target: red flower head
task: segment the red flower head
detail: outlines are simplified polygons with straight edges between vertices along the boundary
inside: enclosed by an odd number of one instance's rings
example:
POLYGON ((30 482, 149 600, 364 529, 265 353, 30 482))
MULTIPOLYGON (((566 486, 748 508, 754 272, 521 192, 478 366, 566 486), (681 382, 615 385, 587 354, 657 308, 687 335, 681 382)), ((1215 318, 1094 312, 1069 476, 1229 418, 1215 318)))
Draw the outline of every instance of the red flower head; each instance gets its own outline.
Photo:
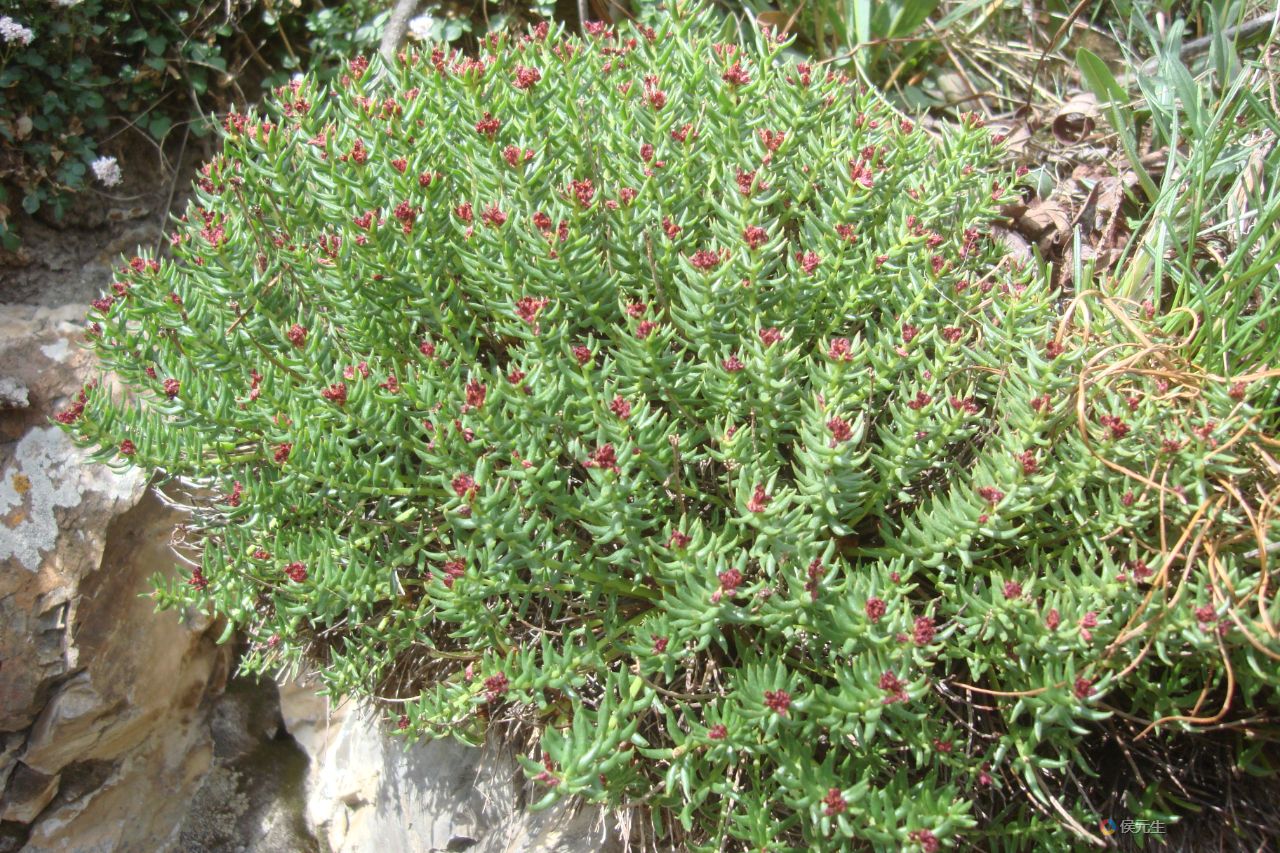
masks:
POLYGON ((647 303, 641 302, 635 302, 631 303, 628 303, 625 310, 628 315, 634 318, 638 318, 644 315, 648 307, 647 303))
POLYGON ((583 179, 570 182, 570 188, 578 203, 584 209, 589 209, 592 205, 595 193, 595 189, 590 179, 583 179))
POLYGON ((992 486, 984 486, 977 489, 977 493, 984 499, 993 505, 998 504, 1005 497, 1004 493, 992 486))
POLYGON ((492 228, 497 228, 503 225, 507 221, 508 217, 496 204, 491 204, 486 207, 482 213, 481 221, 486 226, 492 228))
POLYGON ((1024 474, 1028 476, 1032 475, 1038 472, 1039 468, 1035 453, 1031 450, 1027 450, 1015 457, 1020 463, 1024 474))
POLYGON ((744 579, 740 571, 736 569, 730 569, 719 574, 718 579, 720 583, 720 587, 723 592, 732 596, 737 589, 743 582, 744 579))
POLYGON ((688 546, 691 541, 691 537, 681 531, 677 530, 673 531, 667 542, 667 547, 670 548, 682 549, 688 546))
POLYGON ((763 485, 756 485, 752 497, 747 504, 748 511, 755 513, 763 512, 773 498, 766 493, 763 485))
POLYGON ((764 703, 767 708, 782 716, 786 716, 792 701, 791 695, 786 690, 780 690, 776 691, 765 691, 764 696, 764 703))
POLYGON ((904 343, 910 343, 919 333, 919 328, 909 324, 903 324, 901 328, 902 339, 904 343))
POLYGON ((774 344, 782 340, 782 333, 775 327, 767 327, 759 330, 758 334, 766 349, 774 344))
POLYGON ((887 609, 886 604, 881 598, 873 597, 868 599, 865 605, 865 611, 868 618, 872 623, 877 623, 885 614, 887 609))
POLYGON ((499 700, 501 696, 507 692, 509 688, 509 681, 504 673, 498 673, 485 679, 484 686, 487 702, 495 702, 499 700))
POLYGON ((619 192, 619 197, 623 205, 629 205, 634 201, 638 194, 636 189, 629 187, 622 187, 619 192))
POLYGON ((347 399, 347 386, 341 382, 332 385, 321 391, 321 396, 339 406, 343 406, 347 399))
POLYGON ((1050 610, 1046 616, 1045 623, 1047 628, 1052 631, 1057 629, 1060 625, 1061 619, 1059 612, 1056 608, 1050 610))
POLYGON ((399 173, 403 174, 406 170, 408 164, 406 158, 401 157, 392 160, 391 164, 399 173))
POLYGON ((470 409, 479 409, 484 405, 487 392, 487 386, 474 379, 469 381, 465 388, 466 404, 470 409))
POLYGON ((616 450, 610 442, 598 447, 587 461, 583 463, 585 467, 612 471, 616 473, 620 471, 617 461, 616 450))
POLYGON ((848 422, 837 416, 828 420, 827 427, 833 435, 830 446, 833 448, 840 442, 849 441, 852 437, 852 430, 848 422))
POLYGON ((464 473, 460 473, 453 478, 451 482, 452 487, 458 497, 469 498, 474 495, 477 485, 473 477, 464 473))
POLYGON ((1082 700, 1086 700, 1093 695, 1094 691, 1092 684, 1092 680, 1080 677, 1074 682, 1074 693, 1076 697, 1082 700))
POLYGON ((675 224, 669 217, 664 216, 662 222, 663 229, 669 239, 673 240, 681 233, 682 229, 679 225, 675 224))
POLYGON ((661 654, 665 652, 669 644, 669 640, 667 637, 656 635, 652 635, 652 649, 654 654, 661 654))
POLYGON ((136 446, 130 439, 124 439, 119 446, 119 452, 125 456, 133 456, 136 452, 136 446))
POLYGON ((296 583, 301 583, 307 579, 308 575, 305 564, 298 562, 293 562, 284 567, 284 573, 288 578, 296 583))
POLYGON ((1003 595, 1006 600, 1011 600, 1019 598, 1022 594, 1022 586, 1018 582, 1010 580, 1006 582, 1003 587, 1003 595))
POLYGON ((922 616, 915 619, 914 623, 913 638, 916 645, 923 646, 928 645, 933 642, 936 631, 933 618, 931 617, 922 616))
POLYGON ((515 67, 513 84, 515 88, 522 90, 528 90, 541 80, 541 74, 540 69, 518 65, 515 67))
POLYGON ((292 443, 285 442, 277 446, 273 455, 274 461, 278 464, 283 464, 289 457, 293 447, 292 443))
POLYGON ((928 394, 923 391, 919 391, 915 398, 907 403, 908 408, 914 410, 919 410, 931 403, 933 398, 928 394))
POLYGON ((180 391, 180 384, 178 380, 171 378, 164 380, 163 389, 167 397, 171 399, 176 398, 180 391))
POLYGON ((584 345, 577 345, 572 348, 572 353, 580 366, 585 366, 592 361, 594 356, 590 348, 584 345))
POLYGON ((708 271, 714 269, 721 263, 722 259, 720 254, 703 249, 695 252, 690 259, 691 264, 696 268, 703 271, 708 271))
POLYGON ((475 129, 478 133, 487 137, 492 141, 495 137, 501 125, 501 121, 493 116, 490 112, 485 112, 482 120, 476 123, 475 129))
POLYGON ((307 335, 307 329, 299 324, 295 324, 287 331, 287 339, 296 347, 301 348, 305 343, 307 335))
POLYGON ((727 736, 727 728, 722 724, 715 724, 708 729, 707 735, 710 740, 724 740, 727 736))
POLYGON ((745 366, 736 355, 732 355, 721 362, 724 370, 731 373, 735 373, 743 370, 745 366))
POLYGON ((843 813, 847 808, 847 803, 838 788, 832 787, 822 801, 824 805, 824 814, 827 816, 833 816, 843 813))
POLYGON ((796 254, 796 260, 806 274, 812 275, 820 264, 822 259, 814 251, 807 251, 805 252, 796 254))
POLYGON ((845 338, 835 338, 831 340, 828 351, 828 357, 834 360, 841 361, 847 361, 851 359, 851 345, 849 340, 845 338))
POLYGON ((656 153, 653 145, 649 143, 642 143, 639 149, 639 155, 641 160, 647 163, 651 161, 656 153))
POLYGON ((620 396, 615 396, 611 402, 609 408, 616 416, 623 420, 628 419, 631 413, 631 404, 620 396))
POLYGON ((519 299, 516 303, 517 316, 527 324, 536 327, 536 317, 549 303, 548 299, 525 296, 519 299))
POLYGON ((764 228, 757 226, 747 226, 742 233, 743 239, 751 250, 755 250, 759 248, 768 240, 768 233, 764 228))
POLYGON ((645 320, 638 324, 635 334, 637 338, 642 340, 648 338, 658 327, 658 323, 650 320, 645 320))
POLYGON ((188 581, 189 585, 198 591, 204 591, 208 585, 208 580, 203 574, 201 568, 195 568, 192 572, 191 576, 188 581))
POLYGON ((722 76, 725 81, 731 85, 736 86, 747 85, 750 81, 750 76, 739 62, 735 62, 722 76))

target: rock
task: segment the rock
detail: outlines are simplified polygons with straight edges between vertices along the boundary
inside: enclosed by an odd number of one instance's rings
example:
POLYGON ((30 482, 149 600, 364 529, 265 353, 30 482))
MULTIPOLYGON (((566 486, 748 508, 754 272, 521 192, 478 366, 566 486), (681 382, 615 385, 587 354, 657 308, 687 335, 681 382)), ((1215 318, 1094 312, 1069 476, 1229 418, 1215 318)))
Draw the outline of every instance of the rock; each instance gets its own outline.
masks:
POLYGON ((60 776, 48 776, 40 773, 23 764, 19 764, 6 785, 3 800, 0 804, 0 820, 30 824, 52 800, 59 789, 60 776))
POLYGON ((5 388, 26 390, 26 407, 0 406, 0 697, 0 784, 3 788, 3 840, 32 853, 47 851, 147 853, 163 849, 174 833, 213 754, 207 715, 230 667, 230 649, 216 647, 208 620, 183 624, 175 613, 156 614, 147 594, 152 574, 171 571, 176 560, 167 545, 182 516, 145 491, 144 479, 135 472, 122 475, 93 464, 48 420, 90 376, 89 356, 78 346, 80 308, 0 307, 0 373, 5 388))
POLYGON ((622 850, 619 834, 598 808, 576 810, 568 803, 534 814, 522 808, 531 791, 522 771, 510 755, 495 748, 472 748, 451 740, 410 743, 393 736, 371 711, 351 703, 335 709, 309 685, 293 683, 281 687, 281 707, 286 727, 310 757, 306 810, 308 823, 330 853, 433 853, 457 850, 490 853, 537 853, 622 850))

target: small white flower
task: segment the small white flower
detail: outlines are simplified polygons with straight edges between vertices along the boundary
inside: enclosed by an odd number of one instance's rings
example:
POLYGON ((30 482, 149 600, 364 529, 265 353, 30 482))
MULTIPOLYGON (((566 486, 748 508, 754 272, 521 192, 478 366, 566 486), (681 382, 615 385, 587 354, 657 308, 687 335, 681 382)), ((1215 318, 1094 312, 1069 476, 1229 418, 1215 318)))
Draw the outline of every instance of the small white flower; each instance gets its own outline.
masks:
POLYGON ((408 23, 408 30, 411 36, 417 40, 426 41, 431 40, 433 31, 435 27, 435 20, 431 14, 422 14, 411 19, 408 23))
POLYGON ((123 177, 122 172, 116 158, 109 156, 102 156, 92 162, 91 166, 95 175, 102 184, 107 187, 113 187, 121 183, 123 177))
POLYGON ((24 46, 30 44, 34 37, 33 31, 7 16, 0 16, 0 37, 6 44, 14 42, 24 46))

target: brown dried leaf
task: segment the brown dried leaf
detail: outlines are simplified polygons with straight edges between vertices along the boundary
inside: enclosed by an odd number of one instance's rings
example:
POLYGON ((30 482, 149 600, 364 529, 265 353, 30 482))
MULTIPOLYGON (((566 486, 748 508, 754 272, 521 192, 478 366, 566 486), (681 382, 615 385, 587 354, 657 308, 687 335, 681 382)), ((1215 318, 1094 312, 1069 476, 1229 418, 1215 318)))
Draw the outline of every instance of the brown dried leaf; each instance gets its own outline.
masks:
POLYGON ((1042 242, 1048 238, 1054 238, 1070 228, 1072 218, 1066 207, 1058 200, 1051 198, 1046 200, 1036 199, 1031 202, 1027 209, 1016 221, 1017 230, 1029 238, 1042 242))
POLYGON ((1085 139, 1095 129, 1098 112, 1096 97, 1088 93, 1084 93, 1073 96, 1057 110, 1051 124, 1051 129, 1056 139, 1063 144, 1076 144, 1085 139))

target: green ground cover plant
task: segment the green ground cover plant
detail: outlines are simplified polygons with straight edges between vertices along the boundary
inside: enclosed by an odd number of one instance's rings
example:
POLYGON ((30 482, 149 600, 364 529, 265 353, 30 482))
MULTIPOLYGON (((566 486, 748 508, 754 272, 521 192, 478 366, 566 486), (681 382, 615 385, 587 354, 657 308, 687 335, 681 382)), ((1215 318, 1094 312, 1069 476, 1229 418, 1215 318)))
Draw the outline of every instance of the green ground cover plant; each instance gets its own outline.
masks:
MULTIPOLYGON (((201 607, 251 638, 245 669, 316 668, 328 692, 380 701, 405 735, 517 742, 545 804, 567 795, 650 814, 640 835, 690 849, 1066 849, 1092 838, 1104 804, 1136 819, 1174 821, 1182 812, 1157 786, 1120 785, 1109 804, 1088 798, 1102 742, 1145 743, 1204 725, 1228 734, 1276 705, 1277 609, 1265 543, 1274 540, 1275 375, 1257 346, 1226 362, 1210 358, 1181 295, 1096 288, 1063 294, 1036 262, 1017 261, 993 235, 993 221, 1018 188, 1001 139, 973 115, 933 136, 847 76, 787 59, 767 32, 736 33, 696 7, 620 27, 591 24, 581 40, 547 27, 488 37, 479 56, 411 47, 391 66, 356 58, 330 87, 305 78, 280 88, 265 114, 234 114, 164 258, 135 257, 93 307, 87 337, 107 373, 57 418, 103 461, 155 471, 191 495, 191 576, 157 580, 161 605, 201 607)), ((1246 769, 1265 765, 1256 744, 1237 738, 1229 747, 1246 769)))

